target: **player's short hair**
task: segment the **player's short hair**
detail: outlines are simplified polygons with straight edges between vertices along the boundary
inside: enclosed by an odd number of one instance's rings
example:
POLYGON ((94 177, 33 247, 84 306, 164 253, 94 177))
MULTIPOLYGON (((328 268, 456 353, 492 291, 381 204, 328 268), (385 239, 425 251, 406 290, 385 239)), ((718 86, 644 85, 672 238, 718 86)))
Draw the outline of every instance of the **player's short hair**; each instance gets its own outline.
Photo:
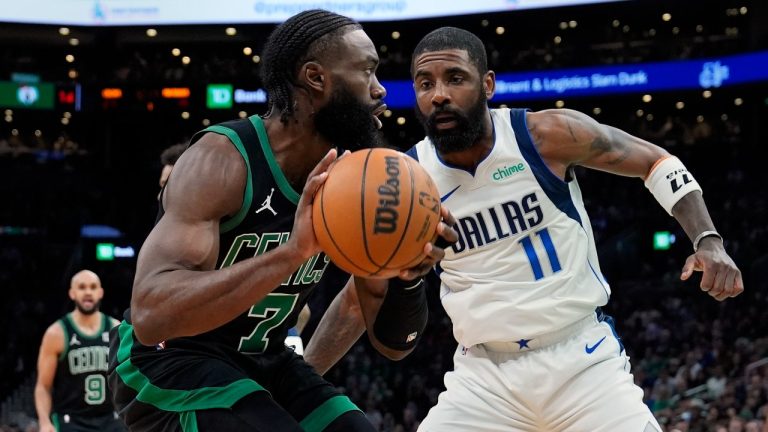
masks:
POLYGON ((269 37, 264 48, 261 75, 262 82, 269 96, 268 110, 276 109, 280 111, 282 122, 287 122, 288 118, 294 115, 293 95, 299 70, 304 63, 318 58, 345 34, 354 30, 362 29, 361 25, 348 17, 324 10, 316 9, 302 12, 290 18, 275 29, 269 37))
POLYGON ((424 36, 413 51, 411 63, 411 73, 414 74, 414 60, 421 53, 441 50, 456 49, 467 51, 470 60, 474 65, 482 77, 488 70, 486 50, 482 41, 475 35, 468 31, 454 27, 441 27, 424 36))
POLYGON ((167 148, 162 152, 160 156, 160 160, 162 165, 175 165, 175 164, 183 152, 186 150, 187 146, 188 145, 179 143, 171 146, 167 148))

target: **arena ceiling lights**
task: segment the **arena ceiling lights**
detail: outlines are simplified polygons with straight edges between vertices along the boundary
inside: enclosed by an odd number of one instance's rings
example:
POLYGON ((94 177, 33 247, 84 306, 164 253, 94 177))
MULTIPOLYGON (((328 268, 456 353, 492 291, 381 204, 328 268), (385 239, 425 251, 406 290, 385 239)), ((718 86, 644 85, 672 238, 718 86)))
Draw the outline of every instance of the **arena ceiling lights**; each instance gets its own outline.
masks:
POLYGON ((194 24, 278 23, 303 10, 320 7, 351 17, 359 21, 394 21, 455 15, 461 15, 597 3, 626 0, 482 0, 447 2, 443 0, 360 0, 356 1, 324 0, 320 2, 307 0, 222 0, 214 2, 207 0, 26 0, 22 2, 9 2, 0 9, 0 22, 9 22, 89 26, 161 25, 194 24))

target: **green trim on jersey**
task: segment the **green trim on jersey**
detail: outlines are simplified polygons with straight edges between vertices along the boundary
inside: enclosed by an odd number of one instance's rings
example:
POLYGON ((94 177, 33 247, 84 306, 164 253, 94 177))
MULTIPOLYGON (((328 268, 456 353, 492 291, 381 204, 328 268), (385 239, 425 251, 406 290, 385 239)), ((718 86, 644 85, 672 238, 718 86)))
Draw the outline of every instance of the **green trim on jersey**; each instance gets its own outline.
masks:
POLYGON ((57 321, 63 330, 64 338, 64 348, 58 359, 60 361, 64 361, 69 351, 70 334, 64 322, 66 320, 74 330, 76 334, 85 340, 95 340, 101 336, 107 330, 106 326, 110 319, 105 314, 98 312, 102 316, 101 327, 99 331, 92 336, 85 335, 81 332, 71 316, 73 314, 70 312, 57 321))
POLYGON ((228 409, 245 396, 257 391, 267 391, 261 385, 250 379, 242 379, 221 387, 206 387, 190 390, 162 389, 151 383, 131 361, 130 354, 133 343, 133 326, 124 320, 118 328, 119 336, 119 345, 117 357, 118 363, 116 370, 121 380, 129 387, 137 392, 136 400, 152 405, 161 410, 172 412, 180 412, 210 409, 228 409))
POLYGON ((220 225, 220 233, 225 233, 237 227, 246 217, 251 205, 253 192, 251 165, 245 148, 238 134, 233 130, 220 125, 213 125, 204 130, 206 131, 216 133, 226 136, 235 146, 245 161, 247 169, 247 178, 246 187, 244 193, 243 203, 239 211, 231 218, 227 220, 220 225))
POLYGON ((248 117, 257 132, 262 150, 271 172, 281 192, 288 200, 294 204, 298 204, 300 194, 295 191, 289 183, 276 160, 269 143, 269 139, 262 119, 257 115, 248 117))
POLYGON ((101 324, 100 328, 97 332, 92 335, 87 335, 82 332, 72 317, 72 312, 66 314, 64 318, 70 323, 76 334, 80 337, 85 340, 93 340, 100 339, 103 333, 109 330, 107 326, 109 319, 104 313, 98 312, 101 316, 101 324))
POLYGON ((340 395, 329 399, 315 409, 299 423, 304 431, 308 432, 323 431, 330 423, 343 414, 350 411, 361 410, 346 396, 340 395))
POLYGON ((64 318, 62 318, 57 321, 62 329, 64 337, 64 348, 61 353, 58 359, 60 362, 64 360, 68 354, 69 348, 69 340, 70 336, 66 326, 64 322, 64 318))
POLYGON ((181 426, 183 432, 198 432, 198 426, 196 418, 196 411, 186 411, 179 413, 180 419, 179 419, 181 426))

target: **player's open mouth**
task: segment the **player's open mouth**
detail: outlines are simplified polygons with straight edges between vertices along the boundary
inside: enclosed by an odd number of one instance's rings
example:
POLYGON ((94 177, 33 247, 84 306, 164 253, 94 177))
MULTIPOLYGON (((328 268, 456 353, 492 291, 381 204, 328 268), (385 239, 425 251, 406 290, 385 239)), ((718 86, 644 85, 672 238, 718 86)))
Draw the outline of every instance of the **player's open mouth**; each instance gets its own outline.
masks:
POLYGON ((383 125, 380 119, 379 120, 379 116, 387 110, 387 106, 386 104, 382 104, 377 107, 377 109, 372 112, 372 115, 374 119, 377 129, 381 129, 383 125))
POLYGON ((455 127, 457 125, 456 118, 455 114, 446 113, 442 113, 436 115, 433 120, 434 124, 437 129, 447 129, 455 127))

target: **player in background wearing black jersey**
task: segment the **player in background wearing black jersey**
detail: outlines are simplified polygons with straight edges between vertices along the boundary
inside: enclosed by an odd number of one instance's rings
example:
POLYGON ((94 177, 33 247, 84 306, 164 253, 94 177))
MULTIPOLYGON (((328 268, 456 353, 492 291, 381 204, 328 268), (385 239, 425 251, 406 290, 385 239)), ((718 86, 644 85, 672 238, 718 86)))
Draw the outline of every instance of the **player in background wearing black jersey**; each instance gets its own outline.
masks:
POLYGON ((107 358, 109 342, 109 330, 118 324, 117 320, 100 312, 99 308, 104 291, 98 276, 90 270, 82 270, 72 277, 68 295, 75 304, 74 310, 52 324, 44 334, 39 353, 37 371, 37 380, 34 394, 40 432, 65 431, 88 431, 113 432, 126 430, 121 421, 116 417, 106 384, 107 358))

